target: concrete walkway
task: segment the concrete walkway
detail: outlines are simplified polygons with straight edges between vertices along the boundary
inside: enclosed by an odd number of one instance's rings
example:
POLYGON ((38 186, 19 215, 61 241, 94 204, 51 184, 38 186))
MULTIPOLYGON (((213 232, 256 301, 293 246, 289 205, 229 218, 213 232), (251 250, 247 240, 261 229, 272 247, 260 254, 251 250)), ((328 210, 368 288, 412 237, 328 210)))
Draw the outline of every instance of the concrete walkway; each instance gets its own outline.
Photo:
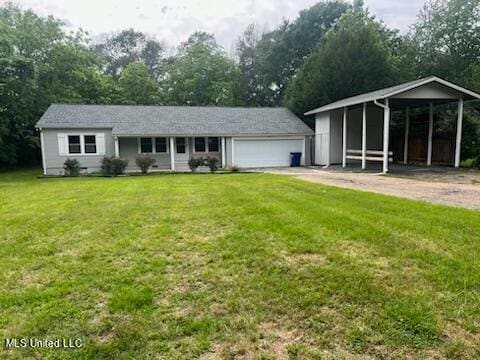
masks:
POLYGON ((472 209, 480 209, 480 184, 469 184, 453 182, 444 182, 420 180, 389 175, 385 176, 377 173, 363 173, 348 171, 340 171, 336 169, 331 170, 319 168, 283 168, 279 169, 263 169, 264 172, 293 176, 308 181, 341 187, 384 194, 425 201, 452 206, 461 207, 472 209))

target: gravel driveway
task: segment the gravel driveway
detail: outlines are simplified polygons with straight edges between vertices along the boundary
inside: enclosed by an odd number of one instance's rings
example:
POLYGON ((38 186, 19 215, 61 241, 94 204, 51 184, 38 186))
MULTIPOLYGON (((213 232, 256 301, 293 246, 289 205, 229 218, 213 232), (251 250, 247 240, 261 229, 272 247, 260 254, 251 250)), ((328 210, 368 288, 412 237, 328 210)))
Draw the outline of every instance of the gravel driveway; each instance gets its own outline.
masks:
POLYGON ((376 173, 363 173, 333 169, 311 168, 283 168, 281 169, 274 169, 262 170, 265 172, 294 176, 301 179, 324 184, 390 195, 459 207, 474 209, 480 209, 480 183, 462 183, 454 176, 449 177, 448 172, 443 176, 434 180, 422 174, 421 180, 410 178, 404 172, 397 177, 393 174, 387 176, 376 173))

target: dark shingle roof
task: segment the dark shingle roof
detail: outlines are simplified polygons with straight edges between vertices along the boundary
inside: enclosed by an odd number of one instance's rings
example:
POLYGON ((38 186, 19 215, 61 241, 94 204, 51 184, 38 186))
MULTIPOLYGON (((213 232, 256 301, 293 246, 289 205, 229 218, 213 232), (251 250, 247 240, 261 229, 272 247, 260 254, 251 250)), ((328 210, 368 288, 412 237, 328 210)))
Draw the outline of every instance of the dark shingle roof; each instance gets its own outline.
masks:
POLYGON ((76 105, 52 104, 35 126, 41 128, 111 128, 114 135, 234 135, 275 135, 298 134, 313 134, 312 130, 302 121, 286 108, 253 108, 231 107, 158 106, 100 105, 76 105))

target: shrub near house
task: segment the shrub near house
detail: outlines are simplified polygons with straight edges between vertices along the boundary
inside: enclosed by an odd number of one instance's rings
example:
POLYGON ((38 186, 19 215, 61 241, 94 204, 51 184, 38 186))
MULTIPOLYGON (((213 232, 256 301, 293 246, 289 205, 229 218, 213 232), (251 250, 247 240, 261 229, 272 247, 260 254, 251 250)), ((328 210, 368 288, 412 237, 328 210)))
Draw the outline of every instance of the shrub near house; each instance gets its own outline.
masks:
POLYGON ((136 156, 136 164, 140 169, 142 173, 143 174, 147 174, 149 168, 157 161, 149 155, 147 154, 142 153, 136 156))
POLYGON ((105 156, 101 161, 101 170, 104 175, 107 175, 116 176, 124 173, 126 168, 128 164, 128 160, 123 159, 116 157, 109 157, 105 156))

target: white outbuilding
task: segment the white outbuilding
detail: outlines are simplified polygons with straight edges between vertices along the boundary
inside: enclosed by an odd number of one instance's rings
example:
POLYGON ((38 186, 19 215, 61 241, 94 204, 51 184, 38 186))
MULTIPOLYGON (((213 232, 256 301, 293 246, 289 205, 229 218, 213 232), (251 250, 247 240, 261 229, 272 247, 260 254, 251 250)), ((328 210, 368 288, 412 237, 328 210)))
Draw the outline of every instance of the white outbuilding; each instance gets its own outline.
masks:
POLYGON ((410 109, 427 106, 429 110, 426 163, 429 167, 432 163, 434 116, 435 106, 446 104, 454 102, 458 103, 458 112, 453 166, 459 167, 462 136, 462 126, 464 102, 480 99, 480 95, 472 91, 437 77, 433 76, 344 99, 307 112, 305 115, 315 115, 315 164, 327 166, 334 164, 341 164, 345 168, 348 160, 361 161, 362 170, 366 168, 367 161, 378 161, 383 163, 383 173, 388 172, 389 164, 393 159, 393 154, 389 145, 391 112, 396 111, 403 111, 405 120, 405 128, 403 152, 402 157, 405 164, 409 161, 409 147, 410 109))

